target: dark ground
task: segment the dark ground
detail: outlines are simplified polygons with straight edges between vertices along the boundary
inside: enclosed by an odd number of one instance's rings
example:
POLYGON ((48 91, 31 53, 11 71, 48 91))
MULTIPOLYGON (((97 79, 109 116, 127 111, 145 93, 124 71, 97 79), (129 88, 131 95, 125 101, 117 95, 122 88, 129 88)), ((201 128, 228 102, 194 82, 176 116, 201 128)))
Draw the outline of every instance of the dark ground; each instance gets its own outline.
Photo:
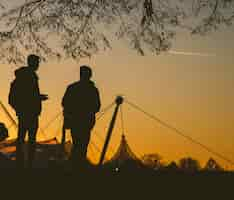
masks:
POLYGON ((55 199, 59 198, 66 199, 88 199, 92 198, 99 199, 107 198, 110 199, 115 198, 120 199, 134 199, 137 197, 141 199, 194 199, 200 200, 221 199, 234 199, 234 173, 229 172, 217 173, 212 172, 208 173, 203 172, 195 173, 169 172, 158 172, 147 170, 138 169, 122 170, 116 172, 104 169, 92 168, 84 170, 72 169, 63 165, 57 165, 51 164, 46 168, 21 169, 21 170, 15 168, 15 163, 12 162, 1 166, 1 173, 0 177, 1 185, 0 189, 1 193, 0 200, 2 196, 12 197, 20 199, 25 198, 55 199))

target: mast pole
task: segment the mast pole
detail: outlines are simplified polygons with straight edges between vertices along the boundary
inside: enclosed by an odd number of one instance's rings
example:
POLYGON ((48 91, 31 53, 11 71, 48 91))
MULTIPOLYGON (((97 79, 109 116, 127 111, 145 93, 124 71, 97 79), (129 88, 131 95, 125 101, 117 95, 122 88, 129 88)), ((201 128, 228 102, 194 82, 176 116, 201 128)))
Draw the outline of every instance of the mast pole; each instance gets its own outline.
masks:
POLYGON ((122 96, 117 96, 115 101, 116 105, 112 118, 110 122, 109 127, 105 141, 102 151, 101 156, 99 162, 99 164, 97 165, 101 166, 104 160, 107 149, 111 138, 112 133, 115 123, 118 112, 120 106, 123 102, 124 100, 122 96))

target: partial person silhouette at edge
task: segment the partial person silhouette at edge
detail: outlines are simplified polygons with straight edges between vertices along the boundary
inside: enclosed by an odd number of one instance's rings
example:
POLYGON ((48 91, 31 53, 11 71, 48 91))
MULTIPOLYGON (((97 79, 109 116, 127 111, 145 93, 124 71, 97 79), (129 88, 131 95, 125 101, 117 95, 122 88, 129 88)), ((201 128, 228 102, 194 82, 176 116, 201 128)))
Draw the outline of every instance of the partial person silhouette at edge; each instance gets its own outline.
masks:
POLYGON ((4 123, 0 122, 0 142, 5 140, 9 137, 8 130, 4 123))
POLYGON ((80 81, 74 83, 68 86, 62 101, 62 105, 64 109, 64 129, 71 129, 71 132, 73 144, 71 155, 71 163, 76 166, 84 167, 87 163, 87 151, 88 145, 90 140, 91 132, 95 124, 95 114, 99 111, 101 106, 99 92, 95 86, 94 82, 90 80, 92 76, 92 71, 90 67, 86 66, 80 66, 80 81))
POLYGON ((28 167, 31 167, 34 157, 36 141, 36 136, 38 128, 39 115, 41 114, 42 105, 41 102, 48 99, 48 96, 40 93, 39 84, 39 79, 36 73, 39 67, 40 61, 40 57, 32 54, 28 56, 27 61, 28 66, 22 67, 15 71, 15 80, 11 84, 9 96, 9 103, 15 111, 18 118, 18 130, 16 152, 16 157, 17 163, 19 167, 23 167, 24 163, 24 159, 23 146, 26 135, 28 131, 29 142, 28 147, 28 167))

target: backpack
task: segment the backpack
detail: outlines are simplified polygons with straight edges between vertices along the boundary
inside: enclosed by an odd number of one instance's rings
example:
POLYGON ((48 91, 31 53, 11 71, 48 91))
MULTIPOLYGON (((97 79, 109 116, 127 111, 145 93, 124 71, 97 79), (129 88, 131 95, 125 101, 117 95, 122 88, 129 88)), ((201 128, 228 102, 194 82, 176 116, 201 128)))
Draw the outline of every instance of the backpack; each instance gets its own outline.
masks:
POLYGON ((10 89, 8 98, 8 102, 11 106, 13 108, 16 110, 17 106, 17 100, 18 92, 17 81, 16 79, 12 81, 10 85, 10 89))

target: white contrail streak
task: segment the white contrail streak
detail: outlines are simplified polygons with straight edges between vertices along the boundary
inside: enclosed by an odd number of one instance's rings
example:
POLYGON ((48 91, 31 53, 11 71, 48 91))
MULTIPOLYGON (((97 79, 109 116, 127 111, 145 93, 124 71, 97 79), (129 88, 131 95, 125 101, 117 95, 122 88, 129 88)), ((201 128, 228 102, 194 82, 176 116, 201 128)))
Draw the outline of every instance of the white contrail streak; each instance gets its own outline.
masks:
POLYGON ((197 56, 208 57, 212 57, 217 55, 213 54, 206 53, 194 52, 189 52, 179 51, 171 50, 167 52, 170 54, 178 55, 191 56, 197 56))

